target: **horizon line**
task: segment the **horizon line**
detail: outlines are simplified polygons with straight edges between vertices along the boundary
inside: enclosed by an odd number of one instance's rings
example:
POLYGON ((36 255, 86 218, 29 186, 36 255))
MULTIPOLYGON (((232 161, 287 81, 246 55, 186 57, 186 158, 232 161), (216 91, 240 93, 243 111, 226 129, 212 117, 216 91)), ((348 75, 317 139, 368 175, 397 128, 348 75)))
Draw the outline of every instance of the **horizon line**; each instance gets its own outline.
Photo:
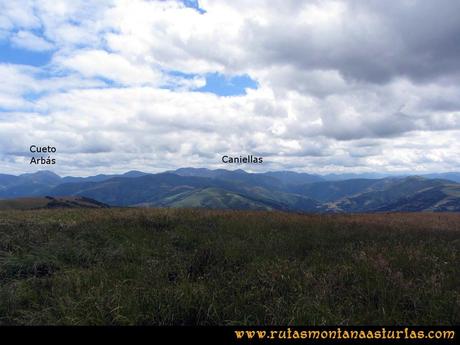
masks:
POLYGON ((127 174, 131 172, 135 172, 152 175, 166 173, 173 173, 181 169, 190 169, 214 171, 222 170, 231 172, 242 171, 249 174, 256 174, 279 173, 283 172, 286 173, 306 174, 321 177, 339 175, 381 175, 382 178, 389 176, 397 177, 398 176, 419 176, 435 174, 443 174, 460 173, 460 170, 454 171, 427 171, 421 172, 405 171, 379 172, 375 171, 359 172, 336 172, 320 173, 289 170, 270 170, 253 172, 240 168, 234 169, 216 168, 214 169, 202 167, 181 167, 181 168, 165 170, 157 172, 151 172, 133 169, 122 172, 98 173, 86 175, 69 175, 61 174, 51 170, 43 169, 32 172, 25 172, 17 174, 5 173, 0 172, 0 175, 8 175, 17 177, 28 174, 33 174, 47 172, 58 176, 61 178, 71 177, 84 178, 102 175, 116 175, 118 176, 127 174))

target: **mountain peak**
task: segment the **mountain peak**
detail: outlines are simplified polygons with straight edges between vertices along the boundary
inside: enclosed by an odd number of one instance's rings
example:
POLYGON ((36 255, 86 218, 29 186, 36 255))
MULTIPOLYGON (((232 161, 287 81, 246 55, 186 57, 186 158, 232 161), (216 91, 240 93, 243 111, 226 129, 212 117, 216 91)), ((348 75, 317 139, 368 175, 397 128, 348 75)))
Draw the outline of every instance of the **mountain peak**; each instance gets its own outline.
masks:
POLYGON ((143 176, 149 174, 144 172, 136 170, 130 170, 122 175, 122 176, 127 177, 138 177, 143 176))
POLYGON ((18 176, 40 176, 55 177, 60 178, 60 176, 53 172, 48 170, 39 170, 39 171, 32 173, 25 173, 18 176))
POLYGON ((32 173, 26 173, 18 176, 19 181, 23 181, 29 183, 38 183, 42 184, 55 185, 61 182, 61 180, 62 180, 60 176, 51 171, 46 170, 42 170, 32 173))

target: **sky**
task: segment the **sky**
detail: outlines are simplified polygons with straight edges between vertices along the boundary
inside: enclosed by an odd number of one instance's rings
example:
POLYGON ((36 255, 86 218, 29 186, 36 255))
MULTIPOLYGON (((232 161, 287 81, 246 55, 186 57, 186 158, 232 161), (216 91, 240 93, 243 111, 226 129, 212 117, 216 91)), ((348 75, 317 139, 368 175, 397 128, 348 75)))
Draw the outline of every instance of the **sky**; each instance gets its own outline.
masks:
POLYGON ((17 173, 50 170, 63 175, 89 175, 137 170, 155 172, 184 167, 243 169, 250 171, 289 170, 316 173, 370 172, 438 172, 460 171, 460 2, 456 0, 402 0, 394 1, 208 0, 195 1, 109 0, 91 1, 75 0, 0 0, 0 173, 17 173), (56 147, 56 165, 30 165, 30 145, 56 147), (264 164, 227 165, 221 162, 222 155, 251 155, 264 157, 264 164))

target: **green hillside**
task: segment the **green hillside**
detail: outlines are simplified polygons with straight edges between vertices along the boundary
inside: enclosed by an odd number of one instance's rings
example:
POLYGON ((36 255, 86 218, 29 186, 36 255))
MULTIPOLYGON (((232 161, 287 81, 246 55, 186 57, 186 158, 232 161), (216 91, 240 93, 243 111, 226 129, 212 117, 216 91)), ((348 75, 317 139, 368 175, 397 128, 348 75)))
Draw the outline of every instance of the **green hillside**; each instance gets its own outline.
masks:
POLYGON ((196 191, 183 193, 166 198, 162 201, 162 205, 170 207, 187 208, 203 208, 216 209, 265 210, 272 210, 272 208, 264 203, 255 201, 241 195, 219 188, 207 188, 196 191))
POLYGON ((210 188, 196 189, 190 189, 186 191, 180 190, 177 194, 173 194, 162 199, 161 201, 153 203, 140 203, 132 206, 143 207, 152 207, 157 206, 177 208, 200 208, 219 209, 264 210, 272 210, 272 208, 262 202, 256 201, 239 194, 223 189, 211 187, 210 188))
POLYGON ((460 185, 456 184, 452 184, 450 185, 445 185, 428 188, 416 193, 412 194, 404 198, 402 198, 393 204, 385 205, 385 209, 400 211, 438 211, 460 212, 460 185))
POLYGON ((371 212, 394 211, 416 212, 425 211, 460 211, 460 200, 459 195, 460 185, 445 180, 427 179, 420 177, 410 177, 403 179, 396 179, 387 184, 384 189, 364 192, 353 196, 342 198, 335 202, 330 204, 330 207, 343 212, 371 212))

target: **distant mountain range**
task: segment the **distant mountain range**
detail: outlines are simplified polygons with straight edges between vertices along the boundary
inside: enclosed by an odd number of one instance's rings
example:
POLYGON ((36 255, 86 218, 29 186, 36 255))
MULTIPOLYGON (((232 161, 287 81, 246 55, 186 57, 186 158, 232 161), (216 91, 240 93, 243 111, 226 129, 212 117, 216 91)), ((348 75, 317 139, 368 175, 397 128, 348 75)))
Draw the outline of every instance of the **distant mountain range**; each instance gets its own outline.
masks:
POLYGON ((12 175, 0 174, 0 199, 12 199, 24 197, 68 197, 73 196, 90 198, 111 206, 164 207, 196 207, 228 209, 275 210, 302 212, 378 212, 401 211, 460 211, 460 173, 444 173, 419 176, 383 176, 378 174, 352 175, 348 174, 320 175, 283 171, 260 173, 249 173, 242 170, 212 170, 201 168, 182 168, 178 170, 155 174, 133 171, 118 175, 99 175, 87 177, 61 177, 49 171, 44 171, 16 176, 12 175))

